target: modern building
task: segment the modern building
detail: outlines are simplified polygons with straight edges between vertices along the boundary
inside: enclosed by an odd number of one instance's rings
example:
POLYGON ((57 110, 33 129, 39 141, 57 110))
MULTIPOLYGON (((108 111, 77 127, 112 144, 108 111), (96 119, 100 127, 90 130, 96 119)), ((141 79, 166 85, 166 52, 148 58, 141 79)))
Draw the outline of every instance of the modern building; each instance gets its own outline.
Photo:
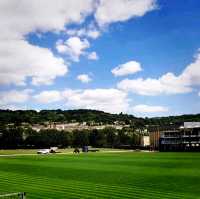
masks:
POLYGON ((158 127, 156 127, 150 130, 150 135, 149 133, 150 137, 150 149, 153 150, 159 150, 159 145, 160 135, 160 131, 158 127))
POLYGON ((158 127, 158 125, 155 129, 150 132, 150 145, 153 150, 166 151, 200 151, 200 122, 185 122, 181 125, 171 125, 163 127, 158 127))

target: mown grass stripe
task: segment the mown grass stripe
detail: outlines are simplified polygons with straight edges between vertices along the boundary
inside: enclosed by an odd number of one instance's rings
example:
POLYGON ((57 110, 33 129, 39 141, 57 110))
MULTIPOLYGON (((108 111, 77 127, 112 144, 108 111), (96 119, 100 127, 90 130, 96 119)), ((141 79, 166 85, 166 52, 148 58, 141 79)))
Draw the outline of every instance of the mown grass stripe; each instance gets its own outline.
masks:
MULTIPOLYGON (((134 191, 132 193, 134 194, 136 191, 136 189, 135 189, 134 190, 132 185, 132 188, 127 187, 122 187, 124 188, 117 186, 110 185, 109 188, 110 189, 112 189, 114 191, 118 190, 119 188, 120 190, 121 191, 126 191, 124 190, 128 191, 126 190, 130 191, 134 191)), ((148 195, 151 195, 151 193, 153 194, 157 194, 159 195, 164 193, 162 192, 152 192, 147 189, 148 195)), ((180 197, 182 196, 174 196, 173 193, 171 194, 172 193, 168 194, 170 193, 165 193, 165 197, 167 195, 173 195, 173 197, 181 198, 180 197)), ((107 190, 108 188, 109 187, 104 185, 100 185, 94 184, 97 186, 95 187, 100 186, 101 186, 101 190, 103 187, 104 186, 107 190)), ((143 193, 146 191, 134 185, 134 189, 135 187, 136 188, 138 189, 137 190, 142 191, 143 190, 143 193)), ((92 184, 86 185, 88 184, 84 183, 84 187, 88 187, 87 186, 91 187, 92 184)), ((44 181, 44 179, 42 179, 42 184, 44 181)), ((34 182, 36 179, 37 178, 34 178, 34 182)), ((30 177, 28 180, 30 181, 30 177)), ((38 183, 38 178, 37 181, 38 183)), ((46 181, 45 183, 47 183, 46 181)), ((59 186, 61 186, 60 184, 59 186)))
MULTIPOLYGON (((112 187, 112 189, 119 189, 119 186, 116 187, 111 186, 109 186, 109 188, 110 190, 111 188, 112 187)), ((84 187, 87 187, 86 183, 85 185, 84 183, 84 187)), ((42 183, 44 183, 44 179, 43 178, 42 183)), ((105 186, 105 187, 107 190, 108 186, 105 186)), ((120 188, 120 191, 122 191, 122 188, 120 188)), ((100 185, 101 187, 102 190, 102 185, 100 185)), ((124 188, 127 190, 127 187, 124 188)), ((38 184, 38 180, 37 178, 37 182, 38 184)), ((28 179, 29 181, 31 180, 29 179, 28 179)), ((36 180, 35 178, 34 181, 36 180)), ((89 186, 91 186, 90 184, 89 186)), ((23 178, 23 180, 24 180, 24 179, 23 178)), ((46 183, 46 182, 45 181, 45 183, 46 183)), ((78 186, 79 186, 79 185, 78 184, 78 186)), ((96 184, 96 186, 97 186, 97 185, 96 184)), ((135 190, 134 191, 135 193, 135 190)), ((148 193, 149 195, 149 192, 148 193)), ((153 191, 153 193, 154 193, 154 192, 153 191)))
MULTIPOLYGON (((140 196, 142 190, 140 189, 133 189, 131 190, 132 192, 128 194, 126 189, 119 188, 120 187, 115 187, 115 189, 111 189, 111 187, 107 186, 99 186, 98 184, 98 188, 100 188, 99 192, 104 191, 109 192, 111 193, 112 191, 113 196, 117 197, 120 196, 126 196, 128 198, 133 198, 134 196, 136 197, 137 195, 140 196), (123 193, 119 193, 119 191, 121 192, 123 193), (117 189, 119 190, 117 191, 116 191, 117 189), (126 195, 125 193, 126 191, 126 195), (116 192, 113 192, 114 191, 116 192)), ((89 187, 85 185, 87 184, 78 184, 78 186, 74 184, 73 185, 69 185, 68 183, 67 187, 68 189, 70 188, 72 190, 76 190, 75 187, 79 190, 83 191, 81 192, 87 192, 88 194, 92 191, 87 190, 87 191, 84 190, 87 188, 91 188, 91 186, 89 187)), ((37 179, 37 183, 40 187, 40 185, 43 185, 43 187, 46 187, 47 186, 48 188, 53 185, 52 184, 47 182, 44 182, 44 179, 39 179, 41 180, 40 184, 37 179), (44 185, 42 184, 45 184, 45 186, 44 185)), ((149 193, 148 191, 147 195, 149 196, 154 195, 154 198, 160 198, 161 195, 156 193, 149 193)), ((54 185, 52 188, 55 191, 59 190, 58 191, 62 188, 63 188, 60 183, 59 186, 54 185)), ((24 178, 19 181, 18 179, 18 183, 26 183, 26 180, 30 182, 31 179, 26 179, 24 178)), ((100 193, 96 190, 97 191, 92 192, 92 194, 94 193, 101 196, 104 194, 100 193)), ((175 195, 173 198, 177 198, 175 195)), ((165 198, 168 198, 166 195, 165 196, 165 198)), ((143 194, 144 196, 144 192, 143 190, 143 194)), ((32 180, 35 181, 35 179, 32 180)), ((178 198, 180 198, 179 196, 178 198)), ((66 187, 65 188, 66 190, 66 187)))
POLYGON ((188 154, 170 153, 145 154, 141 153, 135 154, 107 154, 106 155, 98 154, 75 156, 72 155, 67 157, 63 156, 45 156, 41 157, 37 156, 4 158, 0 160, 0 192, 16 190, 16 191, 26 189, 30 194, 30 199, 42 198, 47 199, 64 198, 112 198, 117 199, 121 198, 152 199, 156 198, 171 199, 189 198, 194 199, 199 198, 200 194, 199 185, 200 187, 200 159, 197 154, 193 153, 188 154))
MULTIPOLYGON (((137 184, 134 184, 134 185, 132 184, 130 186, 131 187, 131 190, 134 186, 137 187, 137 184)), ((109 187, 113 187, 113 188, 116 188, 114 185, 109 185, 109 187)), ((125 189, 130 189, 129 186, 124 187, 125 189)), ((166 193, 166 194, 171 194, 171 193, 166 193)), ((148 192, 150 191, 147 188, 148 192)), ((117 186, 117 189, 119 186, 117 186)), ((148 185, 146 185, 147 187, 148 185)), ((157 191, 159 193, 159 191, 157 191)), ((162 193, 161 191, 160 193, 162 193)), ((86 186, 86 183, 85 183, 86 186)), ((30 177, 29 177, 30 178, 30 177)), ((35 179, 35 178, 34 179, 35 179)), ((44 178, 43 178, 44 179, 44 178)), ((143 183, 144 184, 144 183, 143 183)), ((142 188, 141 188, 142 189, 142 188)), ((172 194, 173 194, 173 193, 172 194)))

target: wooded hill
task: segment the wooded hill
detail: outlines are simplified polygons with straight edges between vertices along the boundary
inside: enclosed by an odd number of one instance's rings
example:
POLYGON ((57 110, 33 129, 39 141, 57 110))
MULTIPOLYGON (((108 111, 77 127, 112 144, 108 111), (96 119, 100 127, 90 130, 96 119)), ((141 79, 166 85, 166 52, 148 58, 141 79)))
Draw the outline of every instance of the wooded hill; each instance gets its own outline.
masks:
POLYGON ((151 125, 167 125, 173 123, 181 123, 185 121, 200 121, 200 114, 189 115, 171 116, 167 117, 147 118, 138 118, 132 115, 124 114, 123 113, 117 114, 112 114, 101 111, 84 109, 80 109, 78 110, 42 110, 38 112, 34 110, 18 110, 14 111, 8 110, 0 110, 0 123, 5 124, 13 123, 17 124, 26 123, 35 124, 39 124, 47 122, 61 122, 59 123, 68 122, 87 122, 89 125, 93 123, 104 124, 112 124, 116 123, 128 124, 135 127, 143 127, 151 125))

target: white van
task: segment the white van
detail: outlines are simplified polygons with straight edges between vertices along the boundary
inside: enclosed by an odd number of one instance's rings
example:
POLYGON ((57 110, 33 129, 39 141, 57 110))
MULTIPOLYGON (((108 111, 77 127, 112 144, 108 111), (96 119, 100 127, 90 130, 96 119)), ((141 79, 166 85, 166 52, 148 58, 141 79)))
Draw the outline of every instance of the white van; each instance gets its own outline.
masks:
POLYGON ((37 150, 37 154, 49 154, 50 153, 50 149, 42 149, 38 151, 37 150))

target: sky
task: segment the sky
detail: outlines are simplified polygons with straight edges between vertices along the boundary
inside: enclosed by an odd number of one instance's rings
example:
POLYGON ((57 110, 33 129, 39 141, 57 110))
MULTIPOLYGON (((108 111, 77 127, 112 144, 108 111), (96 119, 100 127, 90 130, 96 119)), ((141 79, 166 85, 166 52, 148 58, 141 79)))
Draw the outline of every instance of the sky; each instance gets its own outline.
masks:
POLYGON ((151 117, 200 113, 200 1, 196 0, 170 0, 51 0, 0 0, 0 25, 1 29, 0 40, 0 109, 33 109, 37 110, 46 109, 93 109, 113 113, 125 113, 143 117, 151 117))

